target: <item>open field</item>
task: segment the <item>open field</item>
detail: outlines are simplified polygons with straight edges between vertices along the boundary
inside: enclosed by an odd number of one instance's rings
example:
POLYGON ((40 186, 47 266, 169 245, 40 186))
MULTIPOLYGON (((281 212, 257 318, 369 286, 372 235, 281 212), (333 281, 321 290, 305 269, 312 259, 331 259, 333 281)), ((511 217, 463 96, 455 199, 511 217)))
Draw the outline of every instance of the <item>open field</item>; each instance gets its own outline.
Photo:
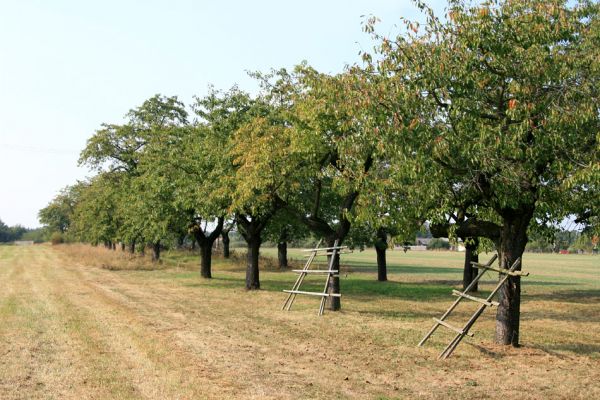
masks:
MULTIPOLYGON (((494 311, 488 309, 473 328, 476 337, 465 339, 448 361, 436 361, 437 354, 452 335, 442 330, 423 349, 415 346, 432 324, 431 318, 439 316, 454 299, 449 292, 460 285, 462 254, 389 252, 389 282, 377 283, 373 251, 348 255, 342 262, 342 312, 316 317, 318 299, 299 297, 290 313, 279 311, 285 297, 281 290, 292 286, 295 274, 273 270, 261 271, 262 291, 243 291, 244 268, 220 259, 213 260, 213 280, 201 280, 196 270, 198 256, 168 253, 158 270, 145 270, 140 259, 129 260, 105 250, 78 246, 0 246, 0 399, 75 399, 254 398, 258 399, 333 398, 441 398, 600 399, 600 256, 526 254, 523 268, 532 274, 524 280, 520 350, 493 345, 494 311)), ((491 274, 480 288, 487 292, 496 278, 491 274)), ((473 308, 460 308, 457 317, 465 320, 473 308)))

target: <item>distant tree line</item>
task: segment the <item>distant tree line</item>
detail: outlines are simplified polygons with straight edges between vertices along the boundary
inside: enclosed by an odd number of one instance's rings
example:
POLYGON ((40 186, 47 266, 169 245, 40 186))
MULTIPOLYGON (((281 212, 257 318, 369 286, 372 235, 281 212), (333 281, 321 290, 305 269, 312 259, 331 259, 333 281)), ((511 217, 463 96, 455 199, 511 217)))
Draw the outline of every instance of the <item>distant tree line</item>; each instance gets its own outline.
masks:
POLYGON ((26 228, 18 224, 14 226, 7 226, 0 218, 0 243, 7 243, 15 241, 24 240, 28 240, 36 242, 44 242, 47 238, 47 233, 45 229, 40 228, 36 229, 32 229, 26 228))
POLYGON ((582 232, 575 230, 562 230, 556 232, 552 239, 539 235, 532 235, 527 245, 526 250, 531 252, 556 253, 562 251, 567 251, 571 253, 583 252, 587 253, 598 252, 599 246, 599 238, 587 229, 582 232))
MULTIPOLYGON (((213 243, 221 236, 225 244, 232 228, 244 239, 247 248, 246 289, 259 289, 259 250, 265 240, 276 242, 283 253, 290 239, 311 235, 327 244, 373 245, 377 250, 381 275, 385 277, 385 252, 391 237, 401 241, 429 220, 432 236, 459 238, 466 244, 465 277, 473 277, 468 268, 481 248, 496 249, 502 269, 510 267, 523 253, 531 236, 553 236, 559 223, 569 216, 586 227, 590 235, 599 233, 600 143, 600 87, 598 2, 569 2, 554 0, 491 1, 475 5, 459 0, 449 1, 447 17, 440 20, 426 5, 418 2, 427 22, 420 24, 404 19, 398 36, 379 36, 374 17, 363 26, 376 42, 374 53, 362 53, 363 62, 335 75, 321 73, 303 62, 291 71, 282 69, 253 74, 262 88, 254 96, 235 87, 225 91, 212 89, 187 107, 175 97, 154 96, 128 113, 124 124, 102 124, 81 152, 80 163, 96 170, 97 176, 64 189, 39 215, 44 224, 70 238, 114 248, 117 243, 131 251, 149 246, 156 261, 165 242, 193 239, 200 250, 200 275, 210 279, 213 243)), ((520 285, 520 277, 511 277, 500 289, 496 333, 497 343, 519 345, 520 285)), ((340 297, 329 297, 329 309, 340 310, 340 297)), ((334 278, 328 290, 339 294, 340 279, 334 278)))

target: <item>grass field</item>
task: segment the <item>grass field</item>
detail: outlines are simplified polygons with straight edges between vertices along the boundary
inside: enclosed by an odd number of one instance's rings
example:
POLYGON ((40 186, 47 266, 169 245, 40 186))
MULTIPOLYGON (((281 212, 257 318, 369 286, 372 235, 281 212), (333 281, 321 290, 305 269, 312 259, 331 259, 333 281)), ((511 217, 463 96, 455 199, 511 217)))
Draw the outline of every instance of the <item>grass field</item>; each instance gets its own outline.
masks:
MULTIPOLYGON (((365 398, 370 399, 439 398, 600 399, 600 256, 525 254, 524 267, 532 276, 524 278, 520 349, 493 345, 494 310, 487 310, 474 327, 475 338, 467 338, 446 362, 435 359, 452 334, 440 330, 423 349, 415 345, 452 300, 451 290, 460 286, 462 254, 443 252, 389 252, 389 282, 376 282, 375 257, 371 250, 346 256, 342 262, 342 311, 317 317, 318 298, 298 298, 291 312, 279 311, 285 297, 281 290, 291 286, 296 275, 271 269, 261 271, 262 291, 243 291, 244 271, 241 265, 219 259, 213 261, 214 279, 199 279, 197 255, 166 252, 163 264, 154 269, 142 258, 130 259, 118 252, 81 246, 38 246, 24 247, 0 246, 0 399, 166 399, 226 398, 261 399, 365 398)), ((473 307, 458 308, 455 324, 468 317, 473 307)), ((490 273, 480 290, 489 291, 497 278, 490 273)), ((290 256, 299 257, 300 253, 292 249, 290 256)))

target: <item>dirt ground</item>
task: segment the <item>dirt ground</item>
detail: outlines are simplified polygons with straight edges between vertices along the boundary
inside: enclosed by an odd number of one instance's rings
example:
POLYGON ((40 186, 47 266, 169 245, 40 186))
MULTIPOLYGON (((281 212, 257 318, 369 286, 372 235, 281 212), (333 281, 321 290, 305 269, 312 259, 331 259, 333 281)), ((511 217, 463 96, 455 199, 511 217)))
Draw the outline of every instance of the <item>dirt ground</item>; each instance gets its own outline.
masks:
MULTIPOLYGON (((0 399, 290 399, 336 399, 439 398, 600 399, 600 290, 554 292, 539 284, 523 305, 522 348, 516 349, 493 346, 494 311, 489 311, 474 328, 475 338, 466 340, 449 360, 437 361, 437 355, 451 334, 436 335, 424 349, 415 345, 454 298, 448 294, 441 296, 433 287, 444 282, 420 281, 416 274, 406 281, 393 275, 389 286, 404 294, 423 286, 424 296, 383 296, 360 289, 344 298, 343 311, 316 317, 317 299, 301 299, 291 312, 279 311, 285 296, 279 289, 291 286, 293 273, 264 272, 261 276, 265 290, 246 292, 242 287, 243 271, 223 269, 210 281, 200 279, 197 273, 180 266, 163 267, 157 271, 113 270, 90 265, 85 258, 63 249, 37 245, 28 247, 0 246, 0 399)), ((470 310, 457 313, 459 318, 467 318, 470 310)))

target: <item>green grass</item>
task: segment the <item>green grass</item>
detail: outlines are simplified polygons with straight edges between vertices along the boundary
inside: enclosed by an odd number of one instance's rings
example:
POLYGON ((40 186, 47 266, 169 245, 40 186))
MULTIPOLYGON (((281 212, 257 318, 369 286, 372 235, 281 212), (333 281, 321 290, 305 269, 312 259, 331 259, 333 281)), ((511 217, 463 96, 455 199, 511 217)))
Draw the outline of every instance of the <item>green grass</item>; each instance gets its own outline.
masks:
MULTIPOLYGON (((344 293, 348 295, 365 296, 390 296, 408 299, 435 299, 446 296, 450 286, 456 286, 461 284, 464 253, 443 251, 410 252, 387 251, 388 282, 376 282, 377 269, 375 251, 368 249, 361 252, 343 255, 341 262, 341 277, 344 293)), ((600 296, 600 257, 589 255, 568 255, 525 253, 523 259, 523 270, 529 272, 530 276, 523 279, 523 292, 544 293, 577 292, 589 296, 600 296)), ((217 258, 213 262, 213 279, 208 285, 213 287, 230 288, 243 287, 244 276, 234 272, 243 272, 243 266, 217 258)), ((186 268, 190 272, 179 272, 174 275, 168 273, 168 278, 186 279, 197 283, 197 273, 192 269, 197 269, 199 264, 199 255, 187 252, 170 252, 165 255, 165 261, 186 268)), ((295 274, 287 270, 281 271, 270 268, 261 272, 261 288, 265 290, 279 291, 288 288, 293 281, 295 274)), ((298 265, 305 263, 304 253, 298 249, 289 249, 288 254, 290 260, 298 265)), ((488 272, 482 280, 484 287, 496 284, 497 274, 488 272)), ((262 256, 275 258, 277 253, 276 248, 264 248, 260 250, 262 256)), ((307 281, 309 289, 318 289, 319 277, 311 277, 307 281)), ((480 259, 484 262, 493 255, 481 254, 480 259)), ((317 262, 324 264, 323 258, 317 262)), ((243 252, 242 248, 235 251, 243 252)))

